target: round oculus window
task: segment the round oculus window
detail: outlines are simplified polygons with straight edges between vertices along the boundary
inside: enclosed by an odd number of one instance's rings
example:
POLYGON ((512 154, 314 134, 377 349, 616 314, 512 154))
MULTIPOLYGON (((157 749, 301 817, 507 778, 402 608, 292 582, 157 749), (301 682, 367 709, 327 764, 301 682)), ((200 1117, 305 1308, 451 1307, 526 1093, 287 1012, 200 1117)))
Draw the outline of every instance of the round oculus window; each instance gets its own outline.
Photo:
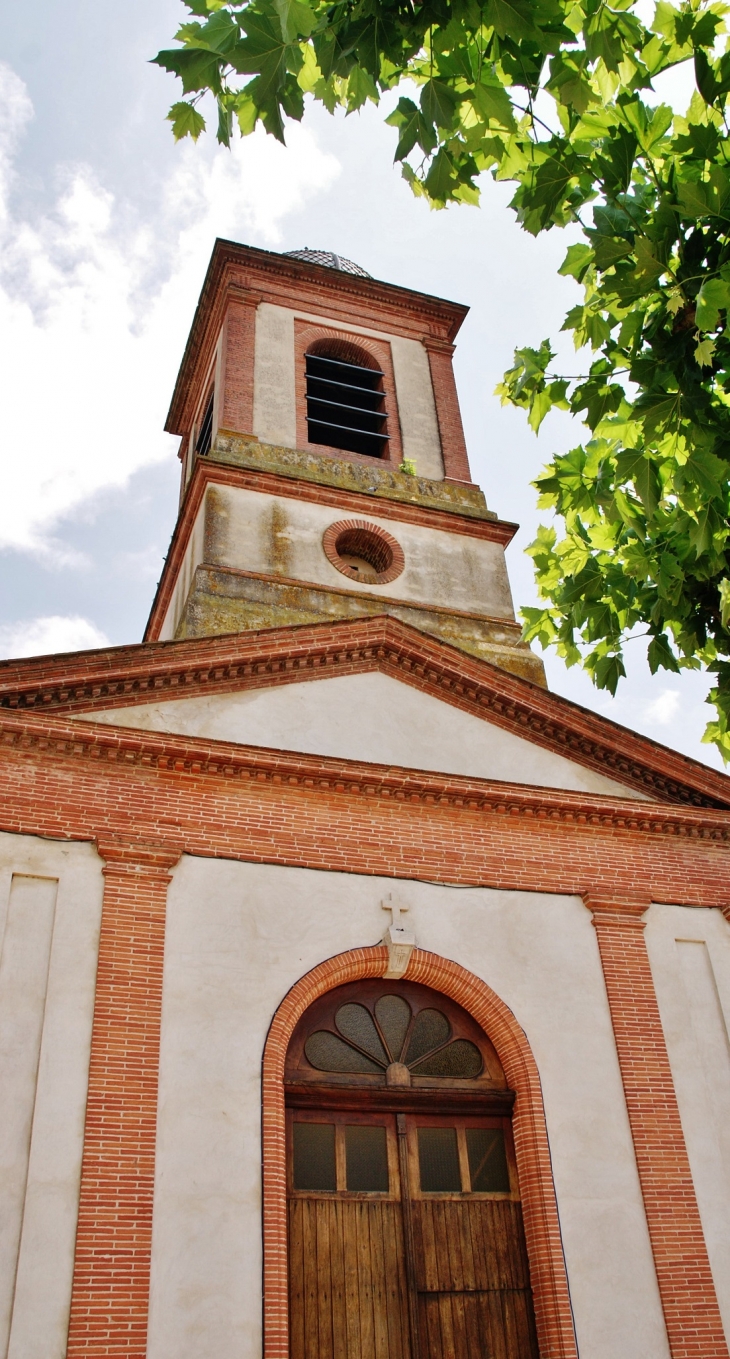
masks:
POLYGON ((323 547, 328 560, 341 574, 364 585, 378 585, 387 583, 397 578, 404 570, 405 560, 402 548, 394 537, 378 526, 363 520, 341 520, 328 528, 323 537, 323 547))

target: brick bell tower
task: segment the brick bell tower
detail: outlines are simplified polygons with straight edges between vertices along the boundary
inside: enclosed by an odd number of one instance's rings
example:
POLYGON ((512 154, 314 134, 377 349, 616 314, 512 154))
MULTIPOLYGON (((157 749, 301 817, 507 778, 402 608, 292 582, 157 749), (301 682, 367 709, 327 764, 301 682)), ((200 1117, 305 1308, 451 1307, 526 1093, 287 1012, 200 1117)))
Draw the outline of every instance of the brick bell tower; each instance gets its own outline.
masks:
POLYGON ((374 280, 360 267, 334 254, 307 249, 281 255, 217 239, 172 397, 166 430, 181 437, 181 509, 145 635, 145 641, 177 639, 388 614, 480 658, 544 686, 543 663, 520 641, 503 554, 517 527, 499 520, 471 478, 452 366, 453 342, 469 309, 458 304, 374 280))

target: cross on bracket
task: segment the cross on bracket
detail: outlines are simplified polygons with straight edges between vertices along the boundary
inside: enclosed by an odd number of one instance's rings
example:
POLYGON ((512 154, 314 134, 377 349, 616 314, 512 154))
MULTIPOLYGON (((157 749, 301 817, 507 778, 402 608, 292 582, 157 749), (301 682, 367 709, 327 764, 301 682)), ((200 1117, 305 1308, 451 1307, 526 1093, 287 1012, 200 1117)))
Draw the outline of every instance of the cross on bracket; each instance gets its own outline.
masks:
POLYGON ((408 967, 413 949, 416 945, 415 933, 404 924, 403 915, 409 910, 409 906, 391 892, 381 902, 382 909, 391 911, 391 923, 385 932, 383 943, 388 947, 388 965, 382 976, 387 979, 397 979, 403 977, 408 967))

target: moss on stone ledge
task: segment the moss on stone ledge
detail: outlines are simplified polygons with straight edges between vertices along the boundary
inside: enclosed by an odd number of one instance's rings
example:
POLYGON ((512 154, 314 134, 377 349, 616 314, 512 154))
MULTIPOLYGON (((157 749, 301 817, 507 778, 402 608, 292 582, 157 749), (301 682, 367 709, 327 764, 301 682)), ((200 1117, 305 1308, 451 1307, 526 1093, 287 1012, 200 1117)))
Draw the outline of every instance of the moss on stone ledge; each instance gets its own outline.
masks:
POLYGON ((209 461, 266 472, 390 500, 408 503, 478 519, 495 521, 498 516, 487 508, 483 492, 477 487, 404 474, 387 465, 361 463, 300 450, 270 445, 231 435, 219 433, 208 457, 209 461))

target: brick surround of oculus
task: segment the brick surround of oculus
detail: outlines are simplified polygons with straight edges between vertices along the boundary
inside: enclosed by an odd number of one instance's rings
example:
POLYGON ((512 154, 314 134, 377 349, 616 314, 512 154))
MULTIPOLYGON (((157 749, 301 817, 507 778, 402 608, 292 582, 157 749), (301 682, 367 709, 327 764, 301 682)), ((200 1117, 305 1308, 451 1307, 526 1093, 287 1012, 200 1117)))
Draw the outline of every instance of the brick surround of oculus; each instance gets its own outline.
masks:
POLYGON ((0 1352, 13 1359, 536 1359, 727 1359, 730 1309, 730 786, 726 777, 548 692, 541 661, 520 639, 504 556, 516 526, 499 519, 471 478, 451 358, 467 307, 376 280, 343 256, 306 248, 284 255, 216 241, 171 402, 166 428, 180 438, 181 490, 178 520, 141 644, 0 663, 0 1091, 0 1352))

